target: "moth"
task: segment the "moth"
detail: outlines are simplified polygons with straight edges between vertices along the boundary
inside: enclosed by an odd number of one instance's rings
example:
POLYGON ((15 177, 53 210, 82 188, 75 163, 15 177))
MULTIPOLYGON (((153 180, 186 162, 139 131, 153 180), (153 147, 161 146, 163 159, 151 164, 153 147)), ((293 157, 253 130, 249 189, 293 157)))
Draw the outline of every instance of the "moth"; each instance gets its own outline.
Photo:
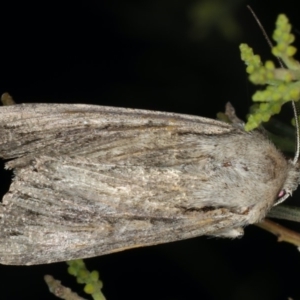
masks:
POLYGON ((0 203, 0 263, 5 264, 21 265, 40 264, 97 256, 131 248, 170 242, 204 235, 233 238, 243 235, 243 226, 261 221, 272 206, 288 197, 299 185, 299 165, 287 160, 260 131, 245 132, 241 121, 236 118, 231 107, 227 106, 227 112, 234 122, 230 124, 206 118, 188 115, 133 109, 73 104, 23 104, 0 107, 0 157, 6 160, 6 168, 14 170, 14 176, 9 190, 0 203))

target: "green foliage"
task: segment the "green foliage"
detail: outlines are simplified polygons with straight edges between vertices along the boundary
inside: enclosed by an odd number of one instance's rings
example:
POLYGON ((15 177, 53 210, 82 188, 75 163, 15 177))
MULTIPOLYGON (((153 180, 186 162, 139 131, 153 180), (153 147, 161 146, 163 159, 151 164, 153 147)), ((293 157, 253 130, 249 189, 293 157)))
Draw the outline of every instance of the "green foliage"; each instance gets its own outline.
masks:
POLYGON ((300 63, 292 57, 297 50, 292 44, 294 40, 294 36, 291 32, 291 25, 285 15, 281 14, 277 18, 275 30, 273 34, 273 38, 276 44, 272 49, 272 53, 280 59, 282 60, 286 67, 287 68, 276 68, 274 62, 270 61, 266 61, 263 65, 259 55, 255 55, 250 47, 246 44, 240 44, 241 58, 247 66, 246 71, 249 75, 249 78, 251 82, 257 85, 266 85, 266 89, 257 92, 252 96, 253 101, 259 103, 259 104, 253 113, 249 115, 248 121, 245 126, 245 130, 249 131, 259 126, 261 122, 267 122, 272 115, 279 113, 283 104, 290 101, 298 101, 300 98, 300 63))
POLYGON ((187 14, 192 24, 192 29, 191 31, 192 35, 195 39, 204 38, 216 32, 228 40, 233 40, 237 38, 240 34, 241 28, 238 23, 235 16, 235 12, 239 6, 243 5, 243 1, 229 0, 198 0, 192 2, 187 14))
POLYGON ((79 259, 80 260, 75 260, 67 262, 68 266, 69 265, 68 269, 68 273, 76 277, 78 283, 83 284, 85 284, 84 290, 87 294, 91 295, 94 300, 105 300, 105 296, 103 294, 101 290, 103 286, 103 284, 101 280, 99 280, 99 275, 98 271, 94 271, 90 272, 87 269, 83 260, 79 259))

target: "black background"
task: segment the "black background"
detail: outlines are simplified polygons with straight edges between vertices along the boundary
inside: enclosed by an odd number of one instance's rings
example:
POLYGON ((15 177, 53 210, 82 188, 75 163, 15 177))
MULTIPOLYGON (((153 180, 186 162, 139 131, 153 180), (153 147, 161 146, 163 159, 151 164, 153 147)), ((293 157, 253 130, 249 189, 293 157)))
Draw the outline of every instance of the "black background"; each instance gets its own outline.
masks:
MULTIPOLYGON (((278 13, 286 13, 296 29, 300 27, 297 1, 222 1, 160 0, 66 1, 46 0, 37 2, 30 1, 3 1, 0 5, 0 48, 0 93, 9 92, 17 102, 43 102, 88 103, 186 113, 214 118, 217 112, 222 111, 226 102, 231 100, 240 116, 244 117, 251 102, 251 95, 254 89, 248 82, 240 56, 238 46, 241 42, 247 42, 265 59, 271 58, 268 46, 250 13, 246 8, 246 4, 252 5, 268 33, 272 32, 278 13), (188 17, 197 3, 202 6, 202 11, 210 4, 211 15, 199 30, 194 30, 196 22, 188 17), (218 25, 225 18, 221 28, 227 30, 231 21, 235 22, 237 34, 224 34, 218 25)), ((275 237, 251 225, 241 240, 211 239, 204 237, 163 245, 131 250, 86 260, 89 269, 98 269, 104 284, 104 293, 108 300, 121 299, 243 299, 270 300, 291 298, 300 300, 300 254, 294 246, 277 242, 275 237)), ((0 299, 56 299, 49 292, 43 280, 43 274, 50 274, 80 292, 82 286, 76 286, 74 278, 67 275, 65 262, 56 264, 26 267, 0 266, 0 299)), ((8 189, 10 177, 4 171, 1 175, 1 190, 8 189)), ((290 109, 286 108, 284 112, 289 118, 293 115, 290 109)), ((286 223, 290 227, 297 229, 297 225, 286 223)))

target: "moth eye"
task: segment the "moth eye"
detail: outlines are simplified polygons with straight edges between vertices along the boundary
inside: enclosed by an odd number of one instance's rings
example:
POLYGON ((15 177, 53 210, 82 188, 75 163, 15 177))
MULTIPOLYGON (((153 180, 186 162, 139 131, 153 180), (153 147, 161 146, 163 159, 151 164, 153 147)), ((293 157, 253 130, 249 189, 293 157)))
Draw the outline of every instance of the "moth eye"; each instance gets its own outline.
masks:
POLYGON ((281 198, 286 195, 286 191, 284 189, 280 191, 277 197, 280 198, 281 198))
POLYGON ((285 191, 287 190, 283 189, 278 193, 277 200, 274 204, 274 206, 275 206, 281 203, 287 199, 291 194, 292 193, 285 191))

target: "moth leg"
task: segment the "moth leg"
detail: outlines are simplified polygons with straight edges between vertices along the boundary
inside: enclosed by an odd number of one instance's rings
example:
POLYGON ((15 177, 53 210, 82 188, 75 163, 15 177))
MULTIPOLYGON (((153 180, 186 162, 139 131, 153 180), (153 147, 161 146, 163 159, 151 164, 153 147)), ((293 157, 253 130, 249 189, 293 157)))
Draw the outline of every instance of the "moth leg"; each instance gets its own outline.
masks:
POLYGON ((236 116, 234 107, 232 106, 230 102, 227 102, 225 108, 225 113, 226 115, 233 124, 240 125, 244 126, 244 122, 236 116))
MULTIPOLYGON (((234 107, 232 106, 230 102, 227 102, 225 108, 225 114, 231 122, 231 124, 235 126, 244 128, 244 122, 236 116, 234 107)), ((263 127, 263 126, 260 125, 257 129, 258 130, 263 134, 267 136, 266 131, 263 127)))
POLYGON ((238 238, 243 236, 244 232, 243 228, 241 227, 237 227, 239 228, 232 228, 224 229, 213 232, 210 236, 220 237, 229 238, 238 238))

